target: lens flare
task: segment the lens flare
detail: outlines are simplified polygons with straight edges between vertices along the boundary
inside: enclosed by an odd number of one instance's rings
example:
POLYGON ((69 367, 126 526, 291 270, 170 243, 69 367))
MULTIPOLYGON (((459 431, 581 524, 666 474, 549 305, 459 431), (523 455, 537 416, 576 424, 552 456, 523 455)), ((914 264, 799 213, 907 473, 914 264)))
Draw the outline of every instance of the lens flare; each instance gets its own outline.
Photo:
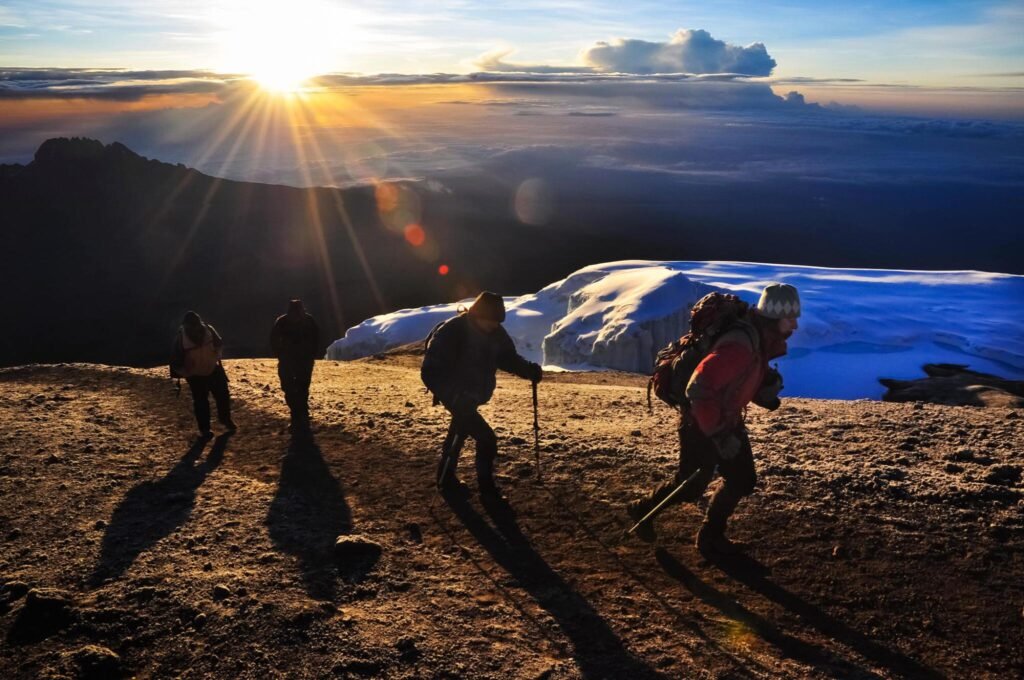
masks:
POLYGON ((450 270, 449 266, 445 264, 441 264, 438 268, 439 275, 443 276, 447 276, 450 270))
POLYGON ((552 193, 546 182, 538 178, 530 178, 521 183, 514 196, 513 207, 516 217, 525 224, 542 225, 548 223, 553 211, 553 198, 552 193))
POLYGON ((417 224, 410 224, 404 229, 404 234, 406 241, 416 248, 422 246, 426 238, 425 232, 421 226, 417 224))

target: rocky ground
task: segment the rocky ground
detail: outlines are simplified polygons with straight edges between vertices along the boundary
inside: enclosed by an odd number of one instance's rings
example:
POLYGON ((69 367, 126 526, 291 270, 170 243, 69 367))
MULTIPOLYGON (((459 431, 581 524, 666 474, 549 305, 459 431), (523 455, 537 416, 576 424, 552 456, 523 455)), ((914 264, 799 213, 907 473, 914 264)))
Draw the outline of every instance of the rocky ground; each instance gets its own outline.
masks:
MULTIPOLYGON (((1023 414, 1015 409, 787 399, 777 413, 751 412, 749 422, 760 474, 757 493, 741 505, 730 531, 749 546, 745 556, 706 562, 691 545, 702 509, 677 506, 659 520, 660 544, 618 539, 626 523, 623 504, 671 473, 676 454, 672 411, 658 403, 650 416, 643 404, 643 377, 608 373, 549 376, 540 387, 542 481, 535 472, 529 384, 506 376, 484 413, 500 435, 500 477, 515 515, 469 501, 450 504, 436 497, 431 481, 447 419, 422 390, 415 356, 317 365, 311 402, 316 425, 312 440, 291 440, 272 361, 228 361, 239 433, 197 443, 186 388, 178 398, 164 372, 74 364, 0 370, 0 677, 273 677, 518 678, 1021 677, 1024 673, 1024 549, 1023 414)), ((461 473, 472 485, 471 450, 466 450, 461 473)))

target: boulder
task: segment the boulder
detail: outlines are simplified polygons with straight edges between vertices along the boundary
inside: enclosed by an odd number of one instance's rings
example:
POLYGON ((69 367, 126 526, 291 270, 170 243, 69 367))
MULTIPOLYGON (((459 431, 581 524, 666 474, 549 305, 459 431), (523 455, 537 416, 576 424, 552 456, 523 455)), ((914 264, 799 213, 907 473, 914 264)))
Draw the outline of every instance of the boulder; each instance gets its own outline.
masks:
POLYGON ((927 364, 922 368, 928 377, 915 380, 898 380, 880 377, 879 382, 888 389, 882 397, 883 401, 900 402, 925 402, 949 405, 964 405, 1024 408, 1024 381, 1007 380, 994 375, 969 370, 966 365, 954 364, 927 364))
POLYGON ((383 547, 378 543, 364 536, 357 534, 340 535, 336 540, 335 547, 335 557, 338 561, 343 563, 366 562, 375 562, 383 552, 383 547))

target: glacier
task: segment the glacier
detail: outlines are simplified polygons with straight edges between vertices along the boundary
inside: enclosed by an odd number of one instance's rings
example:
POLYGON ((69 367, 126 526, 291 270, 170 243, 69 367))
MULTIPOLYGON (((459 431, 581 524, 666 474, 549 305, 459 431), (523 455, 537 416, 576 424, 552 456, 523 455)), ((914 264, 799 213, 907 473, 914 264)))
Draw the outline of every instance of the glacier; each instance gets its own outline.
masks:
MULTIPOLYGON (((885 390, 877 381, 878 377, 919 378, 924 363, 958 363, 1013 379, 1024 379, 1024 276, 974 271, 933 271, 854 269, 723 261, 650 261, 628 260, 587 266, 533 294, 506 297, 506 327, 522 355, 550 370, 616 370, 649 373, 657 350, 686 332, 690 305, 713 290, 732 292, 753 304, 766 284, 775 280, 797 286, 804 307, 799 328, 789 342, 790 352, 776 361, 785 378, 785 396, 848 399, 878 399, 885 390)), ((326 359, 352 360, 423 339, 434 326, 470 303, 471 299, 380 315, 361 322, 328 347, 326 359)))

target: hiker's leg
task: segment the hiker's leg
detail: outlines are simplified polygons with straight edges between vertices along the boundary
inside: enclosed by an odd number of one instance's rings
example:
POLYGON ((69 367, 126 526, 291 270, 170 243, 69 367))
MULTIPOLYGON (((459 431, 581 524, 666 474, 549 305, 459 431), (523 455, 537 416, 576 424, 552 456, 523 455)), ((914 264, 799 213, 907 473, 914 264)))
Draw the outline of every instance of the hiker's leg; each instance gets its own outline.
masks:
POLYGON ((453 444, 460 433, 458 428, 457 419, 453 416, 449 425, 448 431, 442 446, 441 455, 437 469, 437 480, 439 484, 442 480, 442 473, 448 481, 457 479, 456 469, 463 445, 464 439, 460 438, 453 449, 453 444))
POLYGON ((643 506, 646 511, 650 511, 665 499, 681 484, 686 482, 686 486, 668 502, 669 506, 697 500, 701 496, 713 477, 716 463, 711 442, 701 434, 694 424, 683 424, 678 428, 680 464, 674 477, 666 481, 654 490, 644 501, 643 506))
POLYGON ((740 451, 732 459, 719 461, 719 470, 724 480, 723 484, 714 495, 708 509, 705 524, 713 533, 720 536, 724 534, 728 519, 732 515, 741 499, 753 492, 756 482, 756 474, 750 442, 746 432, 741 430, 737 433, 741 441, 740 451))
POLYGON ((309 419, 309 390, 314 366, 314 362, 311 361, 303 363, 296 368, 296 398, 299 403, 303 417, 307 420, 309 419))
POLYGON ((290 417, 293 422, 297 420, 298 412, 294 386, 294 373, 292 365, 288 362, 284 360, 279 360, 278 367, 278 375, 282 391, 284 394, 286 403, 289 409, 290 417))
POLYGON ((201 376, 192 376, 185 379, 189 386, 193 402, 193 409, 197 425, 200 431, 205 432, 210 430, 210 409, 208 399, 209 390, 208 383, 208 378, 201 376))
POLYGON ((227 376, 223 366, 218 364, 213 374, 211 374, 209 381, 209 388, 217 405, 218 420, 222 423, 227 424, 231 422, 231 411, 230 396, 227 376))
POLYGON ((472 412, 464 414, 460 419, 460 429, 465 435, 474 438, 476 451, 475 464, 478 481, 481 486, 494 487, 493 477, 495 460, 497 453, 497 439, 493 430, 475 408, 472 412))

